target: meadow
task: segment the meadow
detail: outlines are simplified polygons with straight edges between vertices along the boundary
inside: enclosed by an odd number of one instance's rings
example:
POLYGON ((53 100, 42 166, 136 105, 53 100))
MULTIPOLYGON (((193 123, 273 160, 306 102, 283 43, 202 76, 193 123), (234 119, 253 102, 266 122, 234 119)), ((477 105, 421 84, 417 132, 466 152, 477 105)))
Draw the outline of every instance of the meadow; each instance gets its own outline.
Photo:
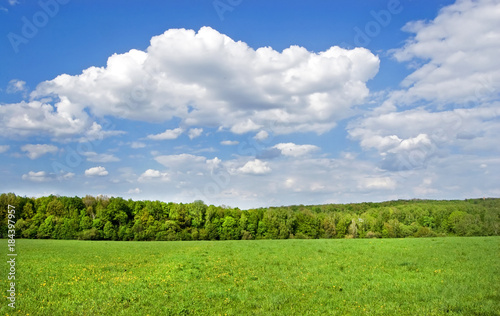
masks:
MULTIPOLYGON (((17 297, 15 311, 7 306, 8 266, 5 260, 0 266, 4 298, 0 308, 3 315, 500 315, 500 237, 447 237, 442 238, 280 240, 139 242, 17 239, 16 291, 17 297)), ((7 246, 7 240, 0 241, 7 246)))

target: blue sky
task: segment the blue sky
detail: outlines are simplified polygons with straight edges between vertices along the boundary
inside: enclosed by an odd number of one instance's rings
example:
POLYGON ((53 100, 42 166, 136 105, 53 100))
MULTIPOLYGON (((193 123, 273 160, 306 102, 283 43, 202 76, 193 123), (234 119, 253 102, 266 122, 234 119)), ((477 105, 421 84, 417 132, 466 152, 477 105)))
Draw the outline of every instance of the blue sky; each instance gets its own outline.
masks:
POLYGON ((152 1, 0 0, 0 140, 0 191, 30 196, 103 194, 128 198, 186 202, 197 200, 243 208, 276 205, 361 202, 411 198, 456 199, 500 195, 498 180, 500 161, 497 139, 500 135, 499 104, 500 70, 500 3, 496 1, 258 1, 236 0, 186 1, 152 1))

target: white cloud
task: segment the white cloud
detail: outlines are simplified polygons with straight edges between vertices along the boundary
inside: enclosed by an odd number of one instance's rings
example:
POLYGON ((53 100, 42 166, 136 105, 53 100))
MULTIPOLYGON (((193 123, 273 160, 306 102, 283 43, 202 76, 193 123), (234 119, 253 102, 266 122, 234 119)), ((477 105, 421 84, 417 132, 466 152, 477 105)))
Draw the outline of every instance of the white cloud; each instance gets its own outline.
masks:
POLYGON ((131 148, 135 149, 147 147, 145 146, 147 145, 141 142, 133 142, 130 144, 131 148))
POLYGON ((86 152, 82 154, 87 157, 87 161, 92 162, 103 163, 112 162, 116 162, 121 160, 117 157, 111 154, 98 154, 94 152, 86 152))
POLYGON ((143 182, 154 179, 159 179, 163 181, 168 181, 169 179, 168 173, 160 172, 159 170, 149 169, 142 174, 141 175, 138 179, 139 182, 143 182))
POLYGON ((239 141, 235 141, 225 140, 226 141, 221 141, 220 144, 223 145, 227 146, 238 145, 239 143, 239 141))
POLYGON ((81 139, 80 137, 80 142, 92 141, 97 140, 101 140, 107 137, 119 135, 127 133, 125 131, 111 130, 103 130, 103 127, 99 124, 95 122, 93 122, 89 129, 85 131, 84 135, 81 139))
POLYGON ((453 4, 443 8, 435 19, 431 21, 415 21, 407 24, 403 30, 416 34, 406 44, 403 48, 394 50, 394 55, 398 61, 424 62, 418 68, 403 81, 402 85, 406 90, 397 91, 393 96, 392 101, 396 103, 408 104, 422 99, 440 104, 456 103, 460 104, 472 102, 477 103, 491 100, 498 97, 500 86, 500 60, 497 55, 500 50, 500 2, 492 0, 460 0, 453 4))
POLYGON ((262 161, 258 159, 256 159, 252 161, 249 161, 242 167, 238 169, 238 171, 244 174, 248 174, 261 175, 270 173, 272 171, 267 162, 262 161))
MULTIPOLYGON (((334 127, 336 121, 351 115, 351 107, 363 103, 369 92, 365 83, 378 73, 379 59, 369 51, 363 48, 349 50, 333 47, 321 52, 310 52, 300 46, 292 46, 280 52, 264 47, 254 50, 243 42, 237 42, 209 27, 203 27, 197 33, 193 30, 173 29, 151 39, 151 43, 146 51, 132 50, 123 54, 115 54, 109 57, 106 67, 90 67, 77 76, 61 75, 52 80, 41 83, 32 94, 34 99, 45 98, 53 95, 69 103, 63 107, 57 106, 58 113, 65 117, 88 119, 83 113, 85 108, 98 117, 109 116, 155 122, 163 122, 175 117, 181 118, 183 126, 195 126, 222 127, 238 134, 254 131, 275 122, 275 133, 307 132, 312 131, 322 133, 334 127)), ((178 134, 167 132, 163 135, 149 135, 154 138, 169 138, 178 134)))
POLYGON ((202 128, 192 128, 188 131, 188 135, 190 139, 193 139, 198 137, 202 134, 203 130, 202 128))
POLYGON ((108 171, 103 167, 101 166, 97 166, 99 167, 93 167, 86 170, 85 171, 85 175, 90 177, 95 176, 106 176, 108 175, 108 171))
POLYGON ((68 180, 74 178, 75 174, 75 173, 70 172, 64 173, 62 170, 61 172, 58 176, 59 179, 68 180))
POLYGON ((12 104, 0 105, 0 133, 6 136, 25 136, 45 134, 57 137, 63 137, 70 136, 84 132, 89 125, 88 116, 84 113, 78 113, 75 115, 62 109, 67 105, 67 100, 62 100, 56 104, 55 108, 50 104, 38 101, 23 102, 12 104))
POLYGON ((272 147, 280 150, 282 155, 287 156, 297 157, 306 155, 312 152, 320 150, 319 149, 319 147, 312 145, 299 145, 292 143, 280 143, 272 147))
POLYGON ((19 0, 8 0, 8 3, 12 6, 19 4, 20 4, 19 0))
POLYGON ((19 92, 25 92, 27 91, 26 82, 22 80, 14 79, 12 80, 10 80, 7 87, 6 92, 11 94, 19 92))
POLYGON ((54 154, 58 152, 58 147, 53 145, 43 144, 28 144, 21 147, 21 150, 27 152, 27 156, 31 159, 36 159, 48 153, 50 153, 54 154))
POLYGON ((362 148, 366 150, 375 149, 384 159, 384 168, 393 169, 405 169, 420 168, 424 166, 430 158, 439 155, 448 155, 454 150, 458 149, 462 151, 474 153, 488 151, 494 153, 500 152, 497 147, 491 146, 496 140, 500 134, 500 125, 498 121, 500 117, 499 102, 468 109, 458 109, 446 111, 432 112, 420 108, 406 111, 378 114, 351 122, 348 127, 349 137, 354 140, 359 140, 362 148))
POLYGON ((234 133, 238 134, 242 134, 260 129, 262 126, 257 124, 250 119, 245 120, 247 121, 240 122, 235 124, 231 127, 231 131, 234 133))
POLYGON ((9 150, 10 148, 10 146, 8 145, 0 145, 0 153, 3 153, 9 150))
POLYGON ((183 129, 181 128, 176 128, 174 129, 168 129, 164 132, 159 134, 149 135, 147 137, 148 139, 157 140, 170 140, 178 138, 183 132, 183 129))
POLYGON ((73 178, 74 178, 75 174, 71 172, 65 172, 61 171, 59 174, 44 172, 46 171, 41 171, 35 172, 30 170, 27 174, 23 174, 22 177, 23 180, 27 180, 33 182, 46 182, 56 180, 69 180, 73 178))
POLYGON ((206 159, 205 157, 188 154, 181 154, 177 155, 166 155, 156 156, 154 159, 159 163, 163 165, 173 171, 178 172, 182 172, 195 173, 200 171, 200 169, 205 169, 206 159))
POLYGON ((135 189, 131 189, 127 191, 127 194, 138 194, 142 192, 142 190, 138 188, 133 188, 135 189))
POLYGON ((396 181, 393 179, 389 177, 373 177, 369 178, 363 178, 358 181, 358 188, 362 190, 394 190, 396 187, 396 181))
POLYGON ((35 182, 44 182, 52 180, 52 179, 49 174, 44 171, 35 172, 33 171, 29 171, 28 174, 23 174, 22 177, 23 180, 27 180, 35 182))
POLYGON ((258 132, 254 137, 254 139, 261 141, 262 141, 268 138, 269 137, 269 133, 266 131, 262 130, 258 132))

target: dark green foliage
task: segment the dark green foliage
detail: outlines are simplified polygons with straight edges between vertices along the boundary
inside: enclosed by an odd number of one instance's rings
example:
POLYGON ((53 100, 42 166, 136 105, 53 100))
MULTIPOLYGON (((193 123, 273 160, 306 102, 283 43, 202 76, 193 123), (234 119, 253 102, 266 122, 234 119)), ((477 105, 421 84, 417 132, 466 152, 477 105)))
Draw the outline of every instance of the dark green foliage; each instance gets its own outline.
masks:
POLYGON ((9 204, 16 208, 16 236, 23 238, 54 239, 78 239, 93 240, 97 239, 135 241, 214 240, 284 239, 351 238, 390 238, 452 236, 492 236, 500 234, 500 199, 479 199, 459 201, 405 200, 376 203, 338 204, 303 206, 275 207, 244 210, 222 206, 206 205, 201 201, 185 204, 167 203, 159 201, 136 201, 107 196, 63 197, 51 195, 47 197, 33 198, 17 196, 12 193, 0 194, 0 214, 5 219, 0 222, 0 237, 5 239, 7 232, 7 208, 9 204))

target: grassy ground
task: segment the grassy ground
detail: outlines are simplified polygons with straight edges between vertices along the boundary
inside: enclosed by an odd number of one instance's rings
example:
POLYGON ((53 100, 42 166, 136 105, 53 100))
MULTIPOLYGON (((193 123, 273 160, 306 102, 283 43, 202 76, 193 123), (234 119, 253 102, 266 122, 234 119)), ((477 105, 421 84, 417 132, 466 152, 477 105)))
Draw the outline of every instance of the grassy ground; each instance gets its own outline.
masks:
MULTIPOLYGON (((7 298, 0 304, 1 314, 42 315, 300 315, 500 315, 500 237, 449 238, 354 240, 281 240, 206 242, 133 242, 26 240, 17 240, 16 290, 17 298, 15 311, 7 306, 7 298)), ((8 265, 5 260, 1 265, 2 295, 6 296, 8 265)))

